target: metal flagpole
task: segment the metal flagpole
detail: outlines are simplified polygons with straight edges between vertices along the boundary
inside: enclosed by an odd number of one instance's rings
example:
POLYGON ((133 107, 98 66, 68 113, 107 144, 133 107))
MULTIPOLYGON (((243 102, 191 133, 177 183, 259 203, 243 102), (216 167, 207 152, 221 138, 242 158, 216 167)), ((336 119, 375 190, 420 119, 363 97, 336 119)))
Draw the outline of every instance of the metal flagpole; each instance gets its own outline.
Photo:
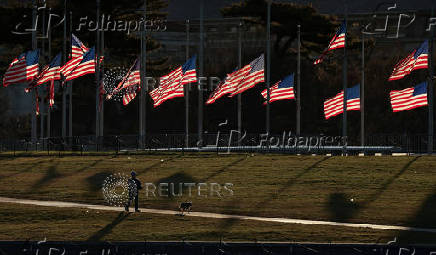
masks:
MULTIPOLYGON (((428 59, 429 57, 429 64, 428 68, 429 72, 428 91, 428 126, 428 153, 431 154, 433 153, 434 127, 434 90, 433 86, 434 84, 433 80, 434 80, 433 64, 433 60, 434 32, 434 28, 431 27, 430 35, 429 54, 428 59)), ((431 12, 431 13, 433 17, 434 11, 434 5, 431 12)))
POLYGON ((362 70, 361 85, 360 98, 361 118, 361 146, 364 147, 365 145, 365 95, 365 36, 362 30, 362 70))
MULTIPOLYGON (((199 60, 199 75, 200 79, 203 77, 204 73, 204 18, 204 0, 200 0, 200 39, 199 60)), ((201 147, 203 143, 203 89, 201 86, 201 80, 199 80, 198 87, 198 143, 199 147, 201 147)))
MULTIPOLYGON (((242 132, 242 93, 239 93, 237 99, 237 103, 238 125, 238 135, 239 139, 237 140, 240 140, 242 132)), ((242 67, 242 21, 240 20, 238 28, 238 69, 241 69, 242 67)))
MULTIPOLYGON (((97 139, 100 136, 99 131, 99 108, 98 110, 99 104, 99 96, 100 74, 100 67, 99 63, 100 55, 100 25, 98 25, 97 28, 96 33, 96 37, 97 41, 95 47, 95 63, 96 85, 96 94, 95 115, 95 135, 97 139)), ((100 0, 96 0, 96 16, 97 24, 99 24, 100 18, 100 0)))
MULTIPOLYGON (((73 117, 73 112, 72 97, 73 91, 72 93, 73 80, 72 80, 67 83, 68 85, 69 103, 69 107, 68 105, 69 112, 68 117, 69 115, 69 122, 68 120, 69 126, 69 132, 68 130, 69 137, 72 137, 73 135, 73 123, 72 125, 73 117)), ((72 56, 72 30, 73 32, 72 23, 72 13, 71 11, 69 12, 70 18, 70 27, 69 31, 70 37, 70 47, 67 51, 71 53, 72 56)))
POLYGON ((297 105, 296 110, 296 115, 297 119, 296 124, 296 135, 299 136, 301 131, 301 97, 300 99, 301 93, 301 43, 301 25, 297 25, 298 30, 298 34, 297 38, 298 42, 297 71, 297 96, 296 101, 297 105))
MULTIPOLYGON (((147 41, 146 32, 146 27, 145 24, 142 28, 140 43, 141 43, 140 65, 141 71, 140 70, 141 87, 139 100, 139 127, 140 143, 140 147, 143 148, 145 139, 146 125, 146 91, 148 91, 148 85, 146 82, 146 39, 147 41)), ((143 13, 143 18, 146 22, 146 0, 144 0, 143 13)))
MULTIPOLYGON (((346 101, 347 95, 347 37, 347 33, 345 33, 344 49, 343 70, 343 120, 342 135, 344 140, 344 144, 343 153, 345 156, 347 152, 347 99, 346 101)), ((347 15, 346 13, 345 24, 346 30, 347 28, 347 15)))
MULTIPOLYGON (((189 94, 190 86, 185 86, 185 147, 188 148, 189 146, 189 94)), ((190 38, 190 23, 189 19, 187 20, 186 21, 186 62, 189 58, 189 54, 190 38)))
MULTIPOLYGON (((39 114, 40 120, 40 138, 43 139, 44 137, 44 130, 45 132, 44 123, 44 117, 45 109, 44 96, 45 92, 44 90, 37 87, 36 89, 40 89, 41 91, 40 96, 41 94, 40 109, 40 116, 39 114)), ((46 28, 45 24, 46 22, 46 11, 45 7, 42 11, 42 32, 43 38, 41 41, 41 57, 45 58, 46 53, 45 51, 45 47, 46 41, 45 43, 46 28)), ((50 61, 50 59, 47 60, 50 61)))
MULTIPOLYGON (((36 93, 33 89, 31 98, 32 102, 31 125, 31 141, 35 141, 37 137, 37 126, 36 113, 36 108, 35 93, 36 93)), ((37 46, 36 31, 36 15, 37 9, 36 0, 33 0, 32 3, 33 7, 32 12, 32 29, 33 27, 32 36, 32 49, 36 51, 37 46)))
POLYGON ((267 3, 267 33, 266 38, 267 42, 266 51, 267 62, 266 69, 267 69, 266 76, 267 95, 266 116, 266 132, 269 136, 270 132, 270 60, 271 56, 270 38, 271 8, 272 0, 268 0, 267 3))
MULTIPOLYGON (((100 131, 99 133, 101 137, 102 136, 104 135, 104 100, 101 96, 100 98, 100 84, 98 85, 99 89, 99 103, 101 106, 99 110, 100 110, 100 125, 99 123, 100 131), (101 103, 100 101, 101 99, 101 103)), ((102 29, 101 34, 101 56, 104 56, 105 43, 104 42, 104 29, 102 29)), ((101 71, 103 74, 104 67, 103 69, 104 64, 104 60, 101 65, 101 71)), ((101 76, 101 79, 103 79, 103 76, 101 76)))
MULTIPOLYGON (((49 138, 50 138, 51 134, 51 108, 48 102, 47 113, 47 117, 46 122, 47 120, 46 127, 47 131, 46 132, 46 137, 49 138)), ((51 59, 51 27, 48 27, 48 59, 52 60, 51 59)), ((49 99, 50 97, 50 91, 49 89, 47 93, 48 97, 49 99)), ((51 14, 51 11, 49 8, 49 18, 51 14)), ((53 82, 55 81, 50 81, 53 82)))
MULTIPOLYGON (((63 65, 65 65, 67 57, 66 40, 67 42, 67 24, 66 20, 67 14, 67 2, 68 1, 64 0, 64 18, 65 18, 63 26, 64 31, 63 32, 63 48, 62 61, 63 65)), ((66 92, 65 83, 62 89, 62 137, 65 138, 66 136, 66 117, 67 119, 66 112, 66 92)))

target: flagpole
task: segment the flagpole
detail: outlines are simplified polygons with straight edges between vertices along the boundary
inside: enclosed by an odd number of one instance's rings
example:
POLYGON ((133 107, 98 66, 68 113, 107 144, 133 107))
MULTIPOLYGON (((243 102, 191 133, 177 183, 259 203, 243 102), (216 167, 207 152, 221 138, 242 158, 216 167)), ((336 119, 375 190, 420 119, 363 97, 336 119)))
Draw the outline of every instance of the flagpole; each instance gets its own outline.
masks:
MULTIPOLYGON (((204 73, 204 0, 200 0, 200 38, 199 61, 199 77, 200 79, 203 77, 204 73)), ((198 143, 199 147, 202 147, 203 143, 203 89, 201 86, 201 80, 200 81, 199 79, 198 88, 198 143)))
MULTIPOLYGON (((343 155, 346 156, 347 152, 347 100, 347 50, 347 32, 346 33, 345 31, 344 49, 343 70, 343 120, 342 135, 344 140, 343 155)), ((347 31, 347 11, 346 9, 345 18, 345 23, 346 31, 347 31)))
MULTIPOLYGON (((140 66, 141 70, 140 71, 141 86, 139 100, 139 131, 140 147, 144 149, 145 143, 144 145, 145 140, 146 124, 146 91, 148 91, 148 85, 146 82, 146 39, 147 41, 146 34, 146 26, 144 25, 141 30, 142 30, 140 44, 141 42, 140 66)), ((146 0, 144 0, 143 11, 143 19, 146 23, 146 9, 147 5, 146 0)))
MULTIPOLYGON (((46 137, 49 138, 50 138, 51 134, 51 109, 49 101, 48 103, 47 111, 47 115, 46 122, 47 120, 46 127, 46 137)), ((48 59, 52 60, 51 59, 51 27, 48 27, 48 59)), ((50 88, 47 93, 47 98, 50 99, 50 88)), ((49 9, 49 18, 51 14, 51 9, 49 9)), ((50 86, 52 85, 48 85, 46 86, 50 86)), ((50 81, 53 82, 55 81, 50 81)))
POLYGON ((361 146, 364 147, 365 145, 365 36, 362 29, 362 70, 361 85, 360 98, 361 118, 361 146))
MULTIPOLYGON (((430 36, 429 49, 429 53, 428 57, 429 63, 428 69, 429 71, 428 94, 428 154, 432 154, 433 152, 434 129, 434 93, 433 84, 434 86, 433 78, 434 74, 433 69, 433 58, 434 34, 434 30, 431 26, 430 36)), ((434 12, 434 5, 431 12, 432 16, 433 16, 434 12)))
MULTIPOLYGON (((67 41, 67 25, 66 21, 67 13, 67 2, 68 1, 64 0, 64 17, 65 19, 63 23, 63 48, 62 61, 63 65, 65 65, 67 57, 66 41, 67 41)), ((65 84, 67 83, 64 83, 61 88, 62 92, 62 138, 66 138, 66 91, 65 84)))
MULTIPOLYGON (((238 140, 240 140, 242 132, 242 93, 239 93, 237 99, 237 111, 238 117, 237 115, 238 133, 238 140)), ((241 69, 242 67, 242 21, 240 20, 238 28, 238 69, 241 69)))
MULTIPOLYGON (((189 91, 190 87, 188 86, 186 86, 184 87, 185 91, 185 147, 188 148, 189 146, 189 91)), ((186 22, 186 61, 188 61, 189 57, 190 34, 190 23, 189 18, 186 22)))
MULTIPOLYGON (((41 91, 40 113, 39 118, 40 116, 40 139, 43 139, 44 137, 44 130, 45 132, 44 123, 44 114, 45 108, 44 99, 44 95, 45 91, 41 88, 41 89, 37 87, 36 89, 40 89, 41 91)), ((42 42, 41 47, 41 55, 44 59, 45 55, 45 42, 46 28, 45 24, 46 20, 46 10, 45 7, 42 11, 42 31, 43 39, 40 41, 42 42)), ((48 59, 48 60, 50 64, 50 59, 48 59)))
MULTIPOLYGON (((69 115, 68 113, 69 119, 68 123, 69 125, 69 132, 68 130, 69 137, 72 137, 73 133, 72 126, 74 125, 72 124, 73 118, 73 111, 72 106, 73 108, 72 101, 72 93, 73 80, 72 80, 67 83, 66 83, 68 87, 69 101, 69 107, 68 105, 69 115)), ((69 31, 70 35, 70 49, 68 49, 68 52, 70 52, 72 56, 72 30, 73 32, 72 23, 72 13, 71 11, 69 12, 70 18, 70 27, 69 31)))
POLYGON ((266 76, 267 95, 266 116, 266 132, 269 136, 270 132, 270 61, 271 55, 270 57, 271 52, 270 48, 270 38, 271 8, 272 0, 267 0, 267 32, 266 39, 267 43, 266 50, 267 59, 266 68, 267 69, 266 76))
MULTIPOLYGON (((32 94, 31 98, 32 102, 31 125, 31 141, 35 141, 37 137, 37 129, 36 124, 37 126, 36 113, 36 109, 35 90, 32 90, 32 94)), ((32 49, 36 51, 37 46, 36 31, 35 29, 36 25, 36 10, 37 12, 36 0, 33 0, 32 3, 33 7, 32 12, 32 29, 33 27, 32 36, 32 49)))
MULTIPOLYGON (((100 74, 100 67, 99 63, 100 57, 100 26, 98 25, 97 27, 96 34, 95 57, 95 63, 96 85, 96 94, 95 115, 95 135, 97 140, 100 135, 99 132, 100 131, 99 126, 100 121, 99 120, 99 111, 98 107, 99 103, 99 96, 100 74)), ((100 18, 100 0, 96 0, 96 15, 97 25, 98 23, 99 25, 100 18)))
POLYGON ((297 67, 297 96, 296 101, 297 105, 296 110, 297 110, 296 115, 297 119, 296 128, 296 135, 300 137, 301 125, 301 97, 300 99, 301 93, 301 43, 301 26, 300 24, 297 26, 298 30, 298 34, 297 38, 298 42, 298 46, 297 67))
MULTIPOLYGON (((100 95, 100 84, 97 84, 99 91, 99 102, 100 110, 99 108, 100 117, 100 121, 99 125, 100 129, 100 136, 103 136, 104 134, 104 100, 100 95), (101 99, 101 103, 100 101, 101 99)), ((104 56, 105 43, 104 42, 104 29, 102 29, 101 34, 101 55, 104 56)), ((102 73, 104 69, 104 60, 101 65, 102 73)), ((101 79, 103 79, 103 76, 101 76, 101 79)))

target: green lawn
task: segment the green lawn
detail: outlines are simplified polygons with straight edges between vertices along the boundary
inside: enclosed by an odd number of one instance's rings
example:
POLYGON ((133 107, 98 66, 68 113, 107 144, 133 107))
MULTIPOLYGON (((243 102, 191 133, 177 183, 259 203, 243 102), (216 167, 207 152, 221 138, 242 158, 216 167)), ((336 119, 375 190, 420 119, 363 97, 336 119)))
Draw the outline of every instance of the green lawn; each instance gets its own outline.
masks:
MULTIPOLYGON (((98 156, 0 158, 0 196, 22 198, 67 201, 104 204, 101 191, 102 182, 108 175, 119 172, 128 174, 133 168, 138 174, 138 178, 143 182, 157 183, 164 182, 183 183, 233 183, 234 196, 214 197, 187 197, 186 192, 183 197, 165 198, 145 197, 145 191, 141 192, 141 207, 168 209, 175 210, 179 202, 192 199, 194 211, 199 211, 272 217, 283 217, 316 220, 328 220, 344 222, 382 224, 436 228, 436 157, 338 157, 236 154, 225 155, 207 154, 169 154, 140 155, 98 156)), ((328 227, 313 227, 290 225, 268 225, 268 229, 260 229, 261 223, 238 223, 239 229, 245 224, 252 235, 246 236, 245 240, 259 232, 260 237, 270 240, 282 239, 276 233, 287 233, 286 229, 298 229, 299 241, 322 240, 349 241, 367 241, 380 233, 374 232, 369 233, 345 228, 335 230, 338 234, 319 231, 328 227), (315 239, 314 235, 320 237, 324 235, 325 239, 315 239)), ((216 227, 214 234, 199 234, 197 239, 214 239, 220 230, 216 227)), ((193 222, 209 222, 218 226, 217 221, 188 218, 193 222)), ((124 240, 130 239, 120 234, 113 236, 109 233, 108 238, 124 240)), ((146 215, 153 218, 151 224, 168 217, 146 215)), ((167 240, 175 237, 166 233, 155 237, 167 240)), ((118 215, 110 213, 106 213, 109 221, 118 215)), ((379 237, 388 236, 393 232, 384 232, 379 237)), ((175 218, 177 222, 188 220, 175 218)), ((83 224, 93 224, 89 222, 83 220, 83 224)), ((234 227, 230 221, 230 228, 234 227)))
POLYGON ((64 240, 85 241, 171 241, 190 240, 219 241, 221 238, 226 241, 270 241, 323 242, 360 243, 364 242, 371 243, 380 242, 385 243, 399 236, 400 243, 434 243, 436 234, 430 235, 410 232, 382 231, 341 227, 321 226, 316 227, 294 224, 287 224, 211 219, 150 214, 107 212, 82 209, 67 209, 5 204, 0 204, 0 240, 41 240, 60 241, 64 240))

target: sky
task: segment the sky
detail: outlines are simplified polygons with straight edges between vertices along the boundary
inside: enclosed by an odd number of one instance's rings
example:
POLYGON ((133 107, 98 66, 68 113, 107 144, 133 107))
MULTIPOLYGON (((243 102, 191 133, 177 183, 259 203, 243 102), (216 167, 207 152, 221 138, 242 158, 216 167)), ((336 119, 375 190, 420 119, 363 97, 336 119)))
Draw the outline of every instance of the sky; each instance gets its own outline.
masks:
MULTIPOLYGON (((436 0, 358 0, 314 0, 310 1, 306 0, 281 0, 281 2, 311 3, 323 13, 344 13, 344 2, 348 2, 348 8, 349 12, 373 12, 377 6, 382 3, 397 3, 397 10, 403 10, 405 9, 410 10, 431 9, 432 5, 434 5, 436 10, 436 0)), ((168 18, 171 20, 198 19, 199 17, 199 0, 169 0, 169 6, 168 10, 169 14, 168 18)), ((210 19, 217 18, 222 18, 219 9, 232 3, 241 1, 239 0, 204 0, 205 4, 205 17, 210 19)), ((392 5, 386 4, 386 7, 392 5)))

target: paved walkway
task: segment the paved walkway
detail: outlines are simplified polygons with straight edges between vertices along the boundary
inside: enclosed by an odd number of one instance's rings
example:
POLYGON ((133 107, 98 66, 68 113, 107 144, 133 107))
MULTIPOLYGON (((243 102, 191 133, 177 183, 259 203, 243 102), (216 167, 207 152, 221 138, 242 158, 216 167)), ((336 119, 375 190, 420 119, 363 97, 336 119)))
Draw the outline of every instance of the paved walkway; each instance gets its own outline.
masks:
MULTIPOLYGON (((220 219, 229 219, 246 220, 268 222, 292 224, 313 225, 323 225, 356 228, 365 228, 377 230, 386 230, 409 231, 433 233, 436 233, 436 229, 426 228, 421 228, 387 225, 367 224, 345 223, 326 221, 307 220, 284 218, 277 218, 261 217, 247 216, 200 212, 192 212, 184 216, 191 217, 196 217, 220 219)), ((99 205, 86 204, 69 202, 51 201, 45 201, 0 197, 0 203, 9 203, 41 206, 65 208, 81 208, 94 210, 113 211, 123 211, 124 208, 99 205)), ((178 211, 164 210, 156 209, 140 208, 141 213, 147 213, 169 215, 175 215, 180 213, 178 211)))

